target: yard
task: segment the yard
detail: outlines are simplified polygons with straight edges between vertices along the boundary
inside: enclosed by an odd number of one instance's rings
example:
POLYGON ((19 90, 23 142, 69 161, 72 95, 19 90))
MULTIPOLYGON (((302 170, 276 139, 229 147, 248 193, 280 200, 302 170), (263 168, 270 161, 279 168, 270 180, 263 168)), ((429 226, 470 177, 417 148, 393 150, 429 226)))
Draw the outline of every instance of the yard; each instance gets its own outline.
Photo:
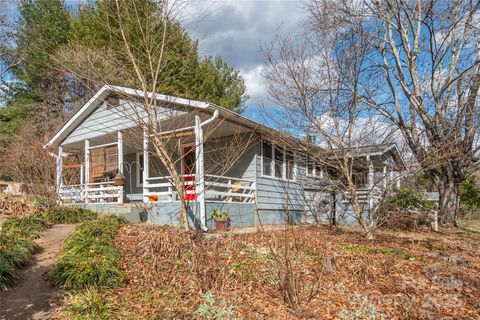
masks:
POLYGON ((478 319, 480 315, 480 233, 466 230, 444 234, 434 234, 430 232, 401 232, 383 231, 371 242, 353 230, 318 227, 301 227, 253 233, 195 234, 190 239, 172 227, 135 224, 121 225, 114 242, 121 254, 120 268, 123 273, 123 285, 112 289, 93 289, 66 295, 58 311, 59 318, 85 317, 94 314, 98 318, 157 319, 205 319, 295 319, 300 318, 323 319, 478 319))

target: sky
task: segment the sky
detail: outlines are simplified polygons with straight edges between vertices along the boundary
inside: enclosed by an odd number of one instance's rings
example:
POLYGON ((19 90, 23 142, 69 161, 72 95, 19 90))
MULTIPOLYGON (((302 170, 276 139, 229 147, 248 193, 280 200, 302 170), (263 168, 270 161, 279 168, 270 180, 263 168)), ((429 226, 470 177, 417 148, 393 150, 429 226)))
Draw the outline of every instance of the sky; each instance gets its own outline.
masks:
POLYGON ((200 54, 205 56, 218 55, 224 58, 230 65, 239 69, 245 80, 249 97, 245 114, 249 117, 261 121, 258 106, 263 103, 269 105, 267 92, 261 73, 263 66, 263 56, 261 50, 261 45, 272 41, 277 31, 284 32, 296 32, 301 26, 304 19, 304 12, 301 1, 271 0, 234 0, 230 1, 220 0, 195 0, 193 4, 187 9, 191 11, 191 18, 184 18, 184 25, 191 35, 199 41, 199 48, 200 54))
MULTIPOLYGON (((262 104, 270 105, 261 73, 263 66, 263 56, 261 50, 261 44, 271 43, 277 31, 290 33, 297 31, 301 27, 304 16, 301 0, 193 0, 189 6, 185 8, 182 23, 192 37, 199 40, 199 51, 202 56, 221 56, 232 66, 239 69, 245 80, 249 97, 244 114, 261 122, 258 106, 262 104)), ((85 0, 66 0, 66 5, 72 9, 85 0)), ((9 0, 9 10, 13 16, 17 13, 15 9, 16 0, 9 0)))

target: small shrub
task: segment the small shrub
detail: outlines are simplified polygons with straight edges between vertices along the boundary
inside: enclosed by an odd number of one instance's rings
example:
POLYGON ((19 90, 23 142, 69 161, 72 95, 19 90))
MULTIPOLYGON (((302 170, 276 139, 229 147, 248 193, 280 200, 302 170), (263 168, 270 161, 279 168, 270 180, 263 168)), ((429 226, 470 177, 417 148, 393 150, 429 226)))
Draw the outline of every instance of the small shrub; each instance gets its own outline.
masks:
POLYGON ((47 221, 52 224, 75 224, 86 221, 93 220, 97 218, 97 214, 90 210, 81 208, 69 207, 53 207, 48 210, 44 215, 47 221))
POLYGON ((7 289, 12 286, 15 281, 16 277, 15 270, 11 263, 5 259, 1 254, 0 256, 0 290, 4 290, 7 289))
POLYGON ((57 204, 57 203, 56 199, 48 197, 35 197, 31 199, 30 200, 29 202, 33 205, 44 208, 52 208, 56 206, 57 204))
POLYGON ((118 229, 127 220, 114 216, 108 216, 96 220, 84 222, 77 227, 75 232, 66 240, 58 262, 51 274, 52 279, 55 284, 70 288, 78 289, 92 287, 103 287, 107 288, 116 287, 121 284, 122 274, 119 268, 120 254, 119 250, 115 247, 114 242, 115 235, 118 229))
POLYGON ((433 204, 424 197, 422 193, 406 188, 402 188, 397 190, 395 194, 387 198, 386 203, 390 206, 403 211, 412 212, 426 211, 432 209, 433 204))
POLYGON ((404 188, 397 190, 396 194, 388 197, 382 206, 379 211, 380 216, 379 221, 383 221, 383 226, 391 229, 408 230, 415 230, 422 225, 429 226, 431 212, 433 207, 432 203, 426 199, 422 193, 411 190, 411 189, 404 188))
POLYGON ((5 220, 2 226, 1 232, 4 234, 9 234, 13 235, 18 238, 22 238, 35 239, 39 238, 47 228, 48 224, 42 216, 36 215, 25 217, 10 217, 5 220))
POLYGON ((22 238, 16 239, 11 236, 2 235, 4 236, 0 236, 0 258, 7 262, 14 267, 21 267, 26 265, 31 262, 34 253, 38 247, 32 240, 22 238))
POLYGON ((66 306, 62 311, 62 318, 67 319, 87 319, 104 320, 118 318, 118 316, 113 310, 113 305, 95 289, 86 289, 85 291, 77 293, 69 294, 66 299, 66 306))
POLYGON ((2 226, 0 233, 0 289, 5 289, 10 287, 14 282, 16 278, 15 268, 24 266, 31 262, 34 253, 38 248, 33 239, 38 238, 48 226, 46 222, 39 216, 34 215, 22 218, 18 217, 10 217, 6 219, 2 226))

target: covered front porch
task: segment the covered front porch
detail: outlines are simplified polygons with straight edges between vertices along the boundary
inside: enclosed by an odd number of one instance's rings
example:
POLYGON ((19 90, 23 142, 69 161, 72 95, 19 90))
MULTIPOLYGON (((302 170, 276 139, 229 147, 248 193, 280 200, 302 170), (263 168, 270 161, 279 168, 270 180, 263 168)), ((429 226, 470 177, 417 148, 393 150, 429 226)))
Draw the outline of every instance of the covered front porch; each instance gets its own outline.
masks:
MULTIPOLYGON (((138 127, 115 131, 114 133, 99 134, 94 137, 62 145, 58 148, 57 165, 57 189, 61 203, 82 204, 169 203, 180 201, 179 193, 173 185, 171 176, 156 152, 152 135, 145 129, 138 127)), ((171 157, 175 162, 176 171, 180 176, 183 187, 182 192, 185 200, 198 203, 204 210, 206 202, 250 204, 255 202, 255 173, 256 154, 249 147, 237 151, 243 153, 235 159, 230 159, 227 166, 224 153, 242 136, 247 136, 252 133, 240 131, 238 126, 225 122, 217 128, 211 128, 218 120, 216 115, 196 114, 192 116, 183 116, 176 119, 170 119, 163 124, 162 139, 167 137, 171 157)))

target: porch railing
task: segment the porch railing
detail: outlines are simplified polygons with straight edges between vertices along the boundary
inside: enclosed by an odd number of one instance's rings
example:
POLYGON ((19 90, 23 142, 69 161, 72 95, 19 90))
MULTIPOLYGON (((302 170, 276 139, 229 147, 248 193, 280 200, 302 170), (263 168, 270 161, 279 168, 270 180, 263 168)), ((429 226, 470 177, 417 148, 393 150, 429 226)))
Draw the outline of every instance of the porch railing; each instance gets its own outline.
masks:
MULTIPOLYGON (((253 180, 225 176, 209 175, 205 175, 205 200, 211 202, 226 202, 251 203, 255 203, 255 184, 253 180)), ((177 192, 170 182, 171 177, 164 177, 150 177, 146 179, 147 183, 143 186, 145 191, 144 195, 147 197, 154 195, 157 197, 159 202, 170 201, 179 201, 177 192)), ((182 178, 185 189, 185 193, 191 193, 195 191, 197 181, 187 178, 195 178, 195 175, 183 175, 182 178), (193 190, 186 186, 194 186, 193 190)))
POLYGON ((113 181, 108 182, 104 182, 92 183, 84 185, 71 185, 61 186, 59 194, 60 200, 64 203, 68 202, 77 203, 118 203, 123 201, 123 187, 115 186, 113 181))

